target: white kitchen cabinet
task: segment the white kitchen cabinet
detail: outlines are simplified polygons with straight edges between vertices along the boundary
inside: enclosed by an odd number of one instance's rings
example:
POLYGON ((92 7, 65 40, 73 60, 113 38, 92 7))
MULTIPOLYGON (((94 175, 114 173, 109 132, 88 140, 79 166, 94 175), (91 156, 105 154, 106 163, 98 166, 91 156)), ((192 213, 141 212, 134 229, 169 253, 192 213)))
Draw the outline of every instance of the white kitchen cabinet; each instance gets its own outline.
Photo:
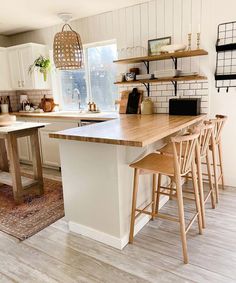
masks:
POLYGON ((50 89, 50 77, 49 74, 46 83, 43 78, 43 74, 36 70, 29 74, 29 68, 33 63, 40 55, 44 56, 48 56, 46 46, 32 43, 27 43, 29 44, 24 44, 7 48, 8 52, 8 59, 10 70, 11 83, 12 89, 17 90, 46 89, 50 89))
POLYGON ((20 160, 27 163, 31 163, 32 161, 32 157, 30 145, 30 141, 29 137, 21 137, 23 138, 18 138, 17 142, 18 144, 18 148, 19 156, 20 160))
POLYGON ((50 124, 40 130, 40 131, 41 153, 43 166, 57 167, 61 167, 60 160, 59 147, 58 140, 50 138, 49 134, 53 132, 65 130, 71 128, 77 127, 78 123, 69 122, 65 122, 53 121, 53 122, 49 120, 44 122, 50 123, 50 124))
POLYGON ((42 160, 42 164, 45 166, 60 167, 60 161, 59 148, 58 141, 54 139, 49 138, 50 131, 41 130, 40 132, 41 150, 42 160))
POLYGON ((0 68, 0 75, 1 73, 0 80, 0 90, 4 91, 11 90, 10 77, 9 67, 7 55, 7 49, 5 48, 0 48, 0 63, 1 61, 0 68))
MULTIPOLYGON (((54 120, 56 119, 41 119, 39 120, 35 118, 17 118, 18 121, 27 122, 33 121, 36 122, 47 123, 49 124, 39 130, 39 137, 41 154, 42 164, 45 167, 54 167, 58 168, 61 167, 58 140, 49 138, 49 134, 53 132, 64 130, 71 128, 78 127, 79 121, 77 122, 67 121, 69 122, 54 120)), ((23 138, 19 138, 17 142, 18 142, 18 149, 20 161, 24 163, 32 163, 32 157, 29 138, 25 137, 23 138)))

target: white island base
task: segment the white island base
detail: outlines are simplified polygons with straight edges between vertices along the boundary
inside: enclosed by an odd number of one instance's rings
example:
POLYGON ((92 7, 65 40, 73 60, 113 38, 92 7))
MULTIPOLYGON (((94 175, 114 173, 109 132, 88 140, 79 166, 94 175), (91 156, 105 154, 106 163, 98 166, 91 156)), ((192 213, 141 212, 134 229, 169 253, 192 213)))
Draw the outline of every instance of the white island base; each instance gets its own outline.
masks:
MULTIPOLYGON (((64 196, 65 216, 69 226, 69 230, 101 242, 116 248, 121 249, 128 243, 131 207, 132 201, 133 171, 129 166, 131 162, 142 157, 148 153, 161 146, 162 142, 160 141, 144 147, 134 147, 88 142, 82 142, 67 140, 59 140, 62 169, 63 190, 64 196)), ((138 205, 144 206, 150 202, 152 182, 151 177, 147 175, 142 175, 140 180, 138 205)), ((137 233, 151 218, 147 215, 142 215, 136 220, 135 233, 137 233)), ((167 197, 164 197, 161 204, 167 201, 167 197)))

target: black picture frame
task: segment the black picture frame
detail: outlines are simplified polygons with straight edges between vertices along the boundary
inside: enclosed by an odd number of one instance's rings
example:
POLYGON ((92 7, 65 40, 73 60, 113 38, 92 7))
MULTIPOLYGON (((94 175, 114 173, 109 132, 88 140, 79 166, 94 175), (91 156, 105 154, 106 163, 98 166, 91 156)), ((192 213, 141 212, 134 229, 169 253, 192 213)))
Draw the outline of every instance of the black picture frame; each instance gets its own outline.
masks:
POLYGON ((170 45, 171 43, 171 36, 166 37, 159 38, 148 40, 148 56, 151 56, 158 55, 162 52, 160 52, 160 48, 165 45, 170 45))

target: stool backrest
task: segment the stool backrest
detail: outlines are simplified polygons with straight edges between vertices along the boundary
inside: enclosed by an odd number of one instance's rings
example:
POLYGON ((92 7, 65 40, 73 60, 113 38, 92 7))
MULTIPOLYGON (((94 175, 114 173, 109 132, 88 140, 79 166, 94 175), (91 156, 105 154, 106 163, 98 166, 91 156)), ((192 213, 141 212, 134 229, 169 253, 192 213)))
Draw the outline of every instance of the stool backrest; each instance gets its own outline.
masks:
POLYGON ((201 124, 193 128, 192 133, 200 133, 199 138, 200 155, 203 157, 206 156, 207 151, 209 147, 213 133, 214 127, 214 125, 209 121, 208 120, 205 124, 201 124))
POLYGON ((212 122, 214 125, 215 126, 214 129, 215 142, 216 144, 220 142, 221 138, 222 131, 224 126, 227 119, 227 116, 221 115, 217 115, 214 117, 216 117, 215 119, 211 119, 210 122, 212 122))
POLYGON ((193 134, 192 134, 181 136, 172 137, 171 139, 173 146, 174 159, 175 167, 175 173, 177 173, 176 170, 182 175, 184 175, 190 171, 191 167, 191 165, 195 157, 196 145, 197 147, 198 140, 200 133, 195 133, 193 134))

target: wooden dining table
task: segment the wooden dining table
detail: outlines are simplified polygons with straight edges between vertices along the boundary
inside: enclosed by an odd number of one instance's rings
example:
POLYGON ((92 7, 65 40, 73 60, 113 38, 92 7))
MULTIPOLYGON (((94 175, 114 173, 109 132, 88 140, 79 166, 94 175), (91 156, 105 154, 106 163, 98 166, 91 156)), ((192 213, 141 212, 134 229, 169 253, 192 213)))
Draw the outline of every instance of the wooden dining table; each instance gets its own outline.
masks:
POLYGON ((0 127, 0 184, 4 184, 12 187, 13 191, 14 200, 18 203, 23 202, 25 196, 32 194, 42 195, 44 192, 43 184, 42 167, 40 152, 39 141, 39 137, 38 133, 39 129, 45 126, 45 123, 18 122, 14 122, 11 126, 0 127), (24 137, 29 137, 30 142, 31 146, 32 156, 33 174, 32 178, 21 176, 20 161, 18 152, 17 139, 24 137))

